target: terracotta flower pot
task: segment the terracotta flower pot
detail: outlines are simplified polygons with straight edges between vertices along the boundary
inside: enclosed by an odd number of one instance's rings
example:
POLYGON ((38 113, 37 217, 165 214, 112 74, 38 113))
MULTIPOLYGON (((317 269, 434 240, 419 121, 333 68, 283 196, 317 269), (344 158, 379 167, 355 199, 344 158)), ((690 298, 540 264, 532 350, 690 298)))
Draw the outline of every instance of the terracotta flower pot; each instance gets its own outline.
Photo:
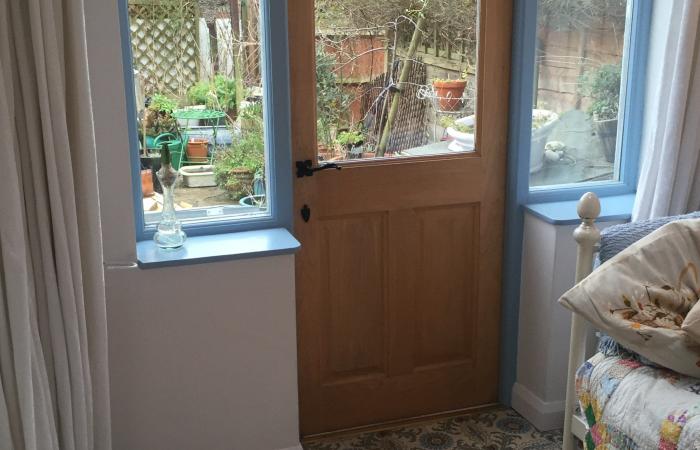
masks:
POLYGON ((140 171, 142 192, 143 197, 151 197, 154 193, 153 174, 151 169, 145 169, 140 171))
POLYGON ((158 179, 156 175, 161 166, 161 159, 160 154, 151 153, 151 154, 145 156, 141 156, 140 159, 141 166, 143 170, 151 170, 151 181, 154 191, 158 193, 163 193, 162 188, 158 179))
POLYGON ((361 154, 361 158, 364 159, 376 158, 376 153, 374 152, 364 152, 361 154))
POLYGON ((460 106, 461 106, 462 96, 467 83, 467 80, 436 80, 432 83, 439 101, 439 106, 442 111, 454 111, 459 110, 460 106))
POLYGON ((204 139, 199 139, 193 138, 188 141, 187 147, 187 157, 188 161, 193 162, 208 162, 208 140, 204 139))

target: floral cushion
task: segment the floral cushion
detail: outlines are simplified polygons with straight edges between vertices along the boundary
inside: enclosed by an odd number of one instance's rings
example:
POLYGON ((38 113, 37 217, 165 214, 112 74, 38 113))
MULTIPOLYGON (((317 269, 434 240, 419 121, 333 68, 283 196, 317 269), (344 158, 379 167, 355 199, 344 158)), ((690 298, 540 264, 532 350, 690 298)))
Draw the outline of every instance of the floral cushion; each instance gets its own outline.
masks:
POLYGON ((696 303, 686 316, 681 326, 682 330, 686 332, 696 343, 700 344, 700 302, 696 302, 696 303))
POLYGON ((700 289, 700 218, 673 222, 663 226, 610 259, 561 297, 559 302, 570 310, 581 315, 625 347, 662 366, 689 376, 700 377, 700 343, 693 340, 681 327, 688 313, 697 302, 700 289))

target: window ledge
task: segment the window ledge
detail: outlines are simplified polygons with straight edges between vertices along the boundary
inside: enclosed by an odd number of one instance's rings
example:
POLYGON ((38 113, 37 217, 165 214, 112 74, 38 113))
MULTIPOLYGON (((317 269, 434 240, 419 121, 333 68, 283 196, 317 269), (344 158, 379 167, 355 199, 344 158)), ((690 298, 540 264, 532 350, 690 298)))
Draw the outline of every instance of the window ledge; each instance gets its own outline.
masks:
POLYGON ((201 236, 189 237, 182 248, 170 250, 161 249, 152 240, 137 242, 137 263, 140 268, 151 268, 206 263, 220 261, 254 258, 295 253, 300 247, 300 243, 284 228, 269 229, 201 236))
MULTIPOLYGON (((571 200, 567 201, 563 201, 536 203, 524 205, 525 211, 546 222, 555 225, 570 225, 577 224, 582 220, 578 217, 577 210, 577 206, 578 200, 571 200)), ((600 198, 601 206, 601 213, 596 222, 623 221, 627 221, 631 219, 632 208, 634 204, 635 194, 628 194, 624 195, 610 196, 600 198)))

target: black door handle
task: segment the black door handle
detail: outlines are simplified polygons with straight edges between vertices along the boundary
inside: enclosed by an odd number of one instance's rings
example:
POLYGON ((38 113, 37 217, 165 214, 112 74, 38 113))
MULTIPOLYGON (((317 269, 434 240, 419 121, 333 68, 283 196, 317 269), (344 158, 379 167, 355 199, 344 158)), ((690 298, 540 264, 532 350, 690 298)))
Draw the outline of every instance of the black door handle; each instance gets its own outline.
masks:
POLYGON ((313 168, 313 162, 310 160, 305 160, 303 161, 296 161, 296 174, 298 178, 308 176, 312 176, 314 172, 323 170, 332 169, 340 170, 343 168, 339 165, 334 163, 327 163, 313 168))

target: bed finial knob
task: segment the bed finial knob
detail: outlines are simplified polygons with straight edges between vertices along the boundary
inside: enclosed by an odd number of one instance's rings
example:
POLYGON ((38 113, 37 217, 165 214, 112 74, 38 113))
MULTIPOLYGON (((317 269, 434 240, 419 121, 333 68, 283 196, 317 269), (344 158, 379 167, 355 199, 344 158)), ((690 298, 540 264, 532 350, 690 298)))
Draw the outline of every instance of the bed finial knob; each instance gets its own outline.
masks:
POLYGON ((591 192, 586 192, 580 199, 577 206, 577 210, 578 214, 581 219, 591 219, 595 220, 600 215, 601 209, 600 202, 596 194, 591 192))

